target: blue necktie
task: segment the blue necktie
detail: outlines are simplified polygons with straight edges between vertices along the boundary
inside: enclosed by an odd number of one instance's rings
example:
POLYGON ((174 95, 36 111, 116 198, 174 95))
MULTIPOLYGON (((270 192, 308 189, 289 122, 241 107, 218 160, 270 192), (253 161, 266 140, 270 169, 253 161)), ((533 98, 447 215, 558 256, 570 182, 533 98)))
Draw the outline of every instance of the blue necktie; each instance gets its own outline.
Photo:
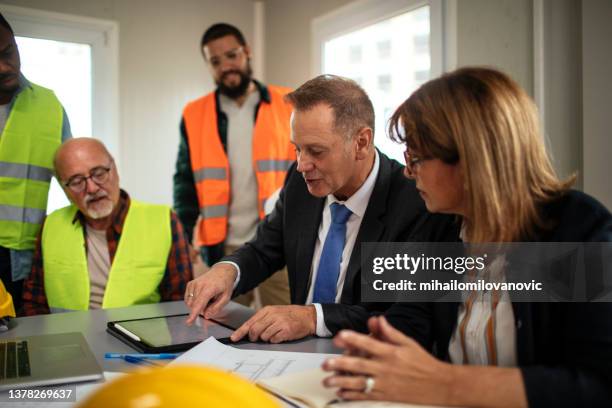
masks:
POLYGON ((331 204, 330 208, 332 221, 329 228, 322 251, 315 284, 313 298, 313 303, 335 303, 336 289, 340 268, 342 254, 346 239, 346 223, 352 212, 343 205, 335 202, 331 204))

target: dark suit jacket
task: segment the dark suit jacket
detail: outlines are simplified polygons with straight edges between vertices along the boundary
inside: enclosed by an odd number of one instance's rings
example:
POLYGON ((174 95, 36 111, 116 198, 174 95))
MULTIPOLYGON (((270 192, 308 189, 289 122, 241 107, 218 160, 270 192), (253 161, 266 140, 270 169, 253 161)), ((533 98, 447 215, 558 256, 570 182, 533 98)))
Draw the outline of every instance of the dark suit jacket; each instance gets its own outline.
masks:
MULTIPOLYGON (((340 304, 322 304, 326 327, 333 333, 345 328, 367 332, 366 322, 370 312, 386 310, 391 304, 363 304, 360 299, 360 261, 361 243, 367 242, 404 241, 429 241, 448 240, 449 235, 456 239, 458 232, 454 217, 428 214, 415 187, 415 183, 403 176, 403 166, 379 152, 380 167, 375 186, 361 224, 348 266, 340 304)), ((293 164, 288 173, 274 211, 259 224, 255 238, 223 260, 234 262, 240 266, 241 278, 233 295, 247 292, 269 277, 273 273, 287 265, 292 304, 305 304, 311 280, 311 266, 318 230, 321 222, 325 199, 312 196, 308 191, 304 179, 293 164)))
MULTIPOLYGON (((521 370, 530 407, 577 407, 612 406, 612 303, 513 303, 516 327, 518 364, 521 370)), ((550 229, 540 231, 537 238, 531 241, 556 242, 612 242, 612 217, 606 208, 589 196, 576 191, 571 191, 558 201, 544 206, 542 214, 555 225, 550 229)), ((449 360, 448 349, 450 340, 456 325, 459 303, 397 303, 388 310, 386 315, 390 323, 414 339, 442 360, 449 360)))

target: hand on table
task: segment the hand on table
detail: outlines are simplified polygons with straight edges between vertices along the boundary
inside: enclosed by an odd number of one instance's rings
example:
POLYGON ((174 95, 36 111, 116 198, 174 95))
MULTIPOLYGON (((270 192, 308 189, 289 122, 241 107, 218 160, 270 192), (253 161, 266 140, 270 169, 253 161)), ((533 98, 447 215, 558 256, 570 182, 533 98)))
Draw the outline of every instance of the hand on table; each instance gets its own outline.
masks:
POLYGON ((219 263, 214 265, 207 273, 187 283, 185 294, 185 302, 190 309, 190 314, 186 322, 189 325, 193 323, 200 313, 206 318, 210 318, 217 314, 228 303, 231 298, 233 287, 237 274, 237 270, 231 264, 223 263, 219 263))
POLYGON ((335 373, 324 380, 325 387, 339 387, 338 396, 348 400, 378 400, 440 405, 446 405, 450 400, 451 385, 454 377, 454 371, 452 366, 433 357, 416 342, 391 326, 384 317, 372 317, 368 323, 372 336, 360 334, 352 331, 343 330, 334 339, 334 344, 349 351, 349 355, 328 359, 323 365, 323 370, 335 373), (371 389, 367 391, 368 380, 371 389))
POLYGON ((284 306, 267 306, 261 309, 234 332, 230 339, 235 342, 238 341, 248 334, 250 341, 255 341, 260 340, 273 343, 278 343, 298 339, 315 334, 316 330, 316 312, 314 306, 288 305, 284 306))

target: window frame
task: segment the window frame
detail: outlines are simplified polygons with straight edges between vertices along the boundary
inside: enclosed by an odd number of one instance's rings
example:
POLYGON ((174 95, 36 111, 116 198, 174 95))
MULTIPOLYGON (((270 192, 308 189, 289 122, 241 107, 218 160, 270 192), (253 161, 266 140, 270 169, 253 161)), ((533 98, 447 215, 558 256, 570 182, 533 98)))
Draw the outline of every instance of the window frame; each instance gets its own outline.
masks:
POLYGON ((348 4, 327 14, 313 19, 311 26, 312 36, 312 56, 311 77, 322 74, 324 45, 329 40, 424 6, 430 6, 430 27, 431 77, 439 76, 445 71, 456 68, 456 0, 387 0, 383 2, 376 0, 363 0, 348 4))

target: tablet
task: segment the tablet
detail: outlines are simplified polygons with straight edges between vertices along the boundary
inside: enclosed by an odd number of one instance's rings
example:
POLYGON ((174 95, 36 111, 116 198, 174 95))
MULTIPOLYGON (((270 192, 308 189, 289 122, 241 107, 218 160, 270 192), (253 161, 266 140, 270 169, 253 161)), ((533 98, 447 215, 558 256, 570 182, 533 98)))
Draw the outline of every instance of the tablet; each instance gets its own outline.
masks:
POLYGON ((233 333, 234 329, 213 320, 200 317, 190 327, 185 324, 188 314, 176 315, 108 322, 107 327, 108 332, 139 351, 147 353, 155 353, 185 351, 211 336, 224 343, 229 342, 229 336, 233 333))

